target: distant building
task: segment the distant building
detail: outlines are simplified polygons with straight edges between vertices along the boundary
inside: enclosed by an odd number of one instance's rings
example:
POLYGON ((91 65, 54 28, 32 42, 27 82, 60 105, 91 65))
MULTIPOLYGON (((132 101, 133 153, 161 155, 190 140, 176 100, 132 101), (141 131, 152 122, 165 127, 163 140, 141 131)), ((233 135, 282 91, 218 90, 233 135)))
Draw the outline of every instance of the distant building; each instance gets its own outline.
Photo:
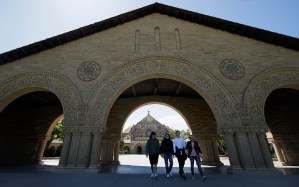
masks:
POLYGON ((160 122, 155 119, 148 113, 149 114, 145 117, 135 125, 129 127, 122 133, 122 137, 124 141, 123 152, 123 153, 134 154, 145 154, 146 148, 146 143, 152 131, 153 131, 157 134, 157 138, 161 141, 163 138, 165 133, 168 131, 166 126, 161 124, 160 122))

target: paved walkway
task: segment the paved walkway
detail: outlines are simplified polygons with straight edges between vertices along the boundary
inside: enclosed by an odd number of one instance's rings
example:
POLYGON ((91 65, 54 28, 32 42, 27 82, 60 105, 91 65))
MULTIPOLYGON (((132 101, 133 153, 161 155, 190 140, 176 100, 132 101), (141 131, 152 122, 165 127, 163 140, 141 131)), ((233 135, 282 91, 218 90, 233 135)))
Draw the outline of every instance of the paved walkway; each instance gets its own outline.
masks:
POLYGON ((166 178, 162 160, 160 158, 159 169, 159 176, 157 180, 151 179, 149 175, 150 168, 146 165, 148 161, 143 155, 132 155, 128 157, 120 157, 121 165, 112 167, 108 166, 102 168, 99 173, 87 171, 85 172, 61 172, 55 168, 57 164, 57 160, 46 160, 44 166, 31 167, 20 167, 14 168, 10 167, 4 168, 0 168, 0 186, 6 187, 25 186, 36 187, 40 186, 47 187, 57 187, 61 186, 70 187, 91 187, 95 186, 106 187, 129 187, 133 186, 140 187, 166 187, 199 186, 214 187, 218 186, 225 187, 237 186, 248 187, 276 187, 280 186, 295 187, 299 187, 299 178, 298 167, 278 167, 281 171, 286 170, 280 174, 246 174, 244 173, 232 175, 227 175, 225 169, 229 166, 225 164, 229 161, 228 160, 222 159, 225 165, 222 167, 211 167, 203 166, 203 167, 208 179, 206 183, 201 181, 198 172, 196 179, 192 180, 190 174, 190 167, 188 160, 187 160, 185 169, 187 180, 185 181, 177 175, 177 162, 174 163, 173 177, 169 179, 166 178))

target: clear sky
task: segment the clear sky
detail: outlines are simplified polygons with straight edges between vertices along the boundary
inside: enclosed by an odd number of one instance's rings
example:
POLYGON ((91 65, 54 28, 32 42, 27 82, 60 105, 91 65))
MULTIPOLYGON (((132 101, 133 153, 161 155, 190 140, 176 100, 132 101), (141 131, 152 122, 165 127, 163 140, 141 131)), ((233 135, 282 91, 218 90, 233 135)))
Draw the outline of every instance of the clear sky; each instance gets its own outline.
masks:
MULTIPOLYGON (((155 0, 110 0, 106 1, 102 0, 0 0, 0 54, 20 47, 76 29, 138 8, 157 2, 187 10, 231 21, 282 34, 299 38, 299 0, 165 0, 161 1, 155 0)), ((162 108, 148 108, 136 110, 137 117, 132 116, 127 120, 128 124, 135 124, 139 121, 146 115, 148 110, 151 110, 151 115, 161 122, 171 126, 175 122, 177 129, 184 128, 182 125, 184 121, 178 114, 162 108)))
POLYGON ((17 48, 73 30, 114 16, 157 2, 184 9, 227 20, 259 28, 299 38, 299 9, 299 0, 164 0, 160 1, 156 0, 110 0, 106 1, 102 0, 0 0, 0 53, 2 53, 17 48))
POLYGON ((124 126, 123 129, 124 130, 128 127, 134 125, 140 121, 146 116, 148 115, 148 111, 149 112, 151 113, 149 114, 161 123, 166 125, 170 127, 175 130, 176 129, 180 130, 184 129, 185 130, 189 128, 186 121, 183 118, 177 111, 165 105, 157 104, 150 104, 141 107, 137 109, 130 115, 126 121, 124 126))

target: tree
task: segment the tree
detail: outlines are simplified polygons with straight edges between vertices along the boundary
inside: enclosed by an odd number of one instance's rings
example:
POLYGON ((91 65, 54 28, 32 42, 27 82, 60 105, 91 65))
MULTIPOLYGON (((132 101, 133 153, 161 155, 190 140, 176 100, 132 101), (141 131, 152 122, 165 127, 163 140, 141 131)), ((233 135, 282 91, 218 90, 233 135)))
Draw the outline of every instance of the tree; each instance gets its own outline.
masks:
POLYGON ((223 155, 227 156, 226 143, 225 145, 224 135, 219 133, 217 135, 216 142, 218 146, 219 153, 223 155))
POLYGON ((46 148, 47 149, 48 149, 52 141, 55 140, 63 141, 64 137, 64 134, 62 128, 63 123, 64 119, 61 119, 54 128, 52 132, 51 136, 47 143, 46 148))
POLYGON ((185 130, 181 130, 181 137, 185 140, 189 138, 190 134, 190 130, 188 128, 185 132, 185 130))

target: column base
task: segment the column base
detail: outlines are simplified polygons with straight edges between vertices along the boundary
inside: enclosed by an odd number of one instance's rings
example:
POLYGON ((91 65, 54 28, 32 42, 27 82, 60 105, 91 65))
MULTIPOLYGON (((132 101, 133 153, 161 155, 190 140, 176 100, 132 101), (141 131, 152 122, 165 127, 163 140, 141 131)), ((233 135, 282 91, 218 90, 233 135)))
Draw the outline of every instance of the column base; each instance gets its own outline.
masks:
POLYGON ((100 161, 99 164, 102 165, 118 165, 121 163, 118 161, 100 161))
POLYGON ((275 168, 267 169, 266 168, 262 169, 243 169, 239 167, 229 167, 227 170, 227 174, 237 174, 242 173, 249 174, 270 175, 276 174, 280 175, 284 174, 281 171, 275 168))
POLYGON ((81 167, 57 167, 55 170, 55 172, 59 172, 66 173, 64 172, 77 173, 98 173, 98 168, 96 167, 92 168, 88 167, 89 168, 83 167, 85 168, 81 167))
POLYGON ((225 165, 221 162, 215 162, 209 161, 205 161, 200 164, 204 165, 215 166, 223 166, 225 165))

